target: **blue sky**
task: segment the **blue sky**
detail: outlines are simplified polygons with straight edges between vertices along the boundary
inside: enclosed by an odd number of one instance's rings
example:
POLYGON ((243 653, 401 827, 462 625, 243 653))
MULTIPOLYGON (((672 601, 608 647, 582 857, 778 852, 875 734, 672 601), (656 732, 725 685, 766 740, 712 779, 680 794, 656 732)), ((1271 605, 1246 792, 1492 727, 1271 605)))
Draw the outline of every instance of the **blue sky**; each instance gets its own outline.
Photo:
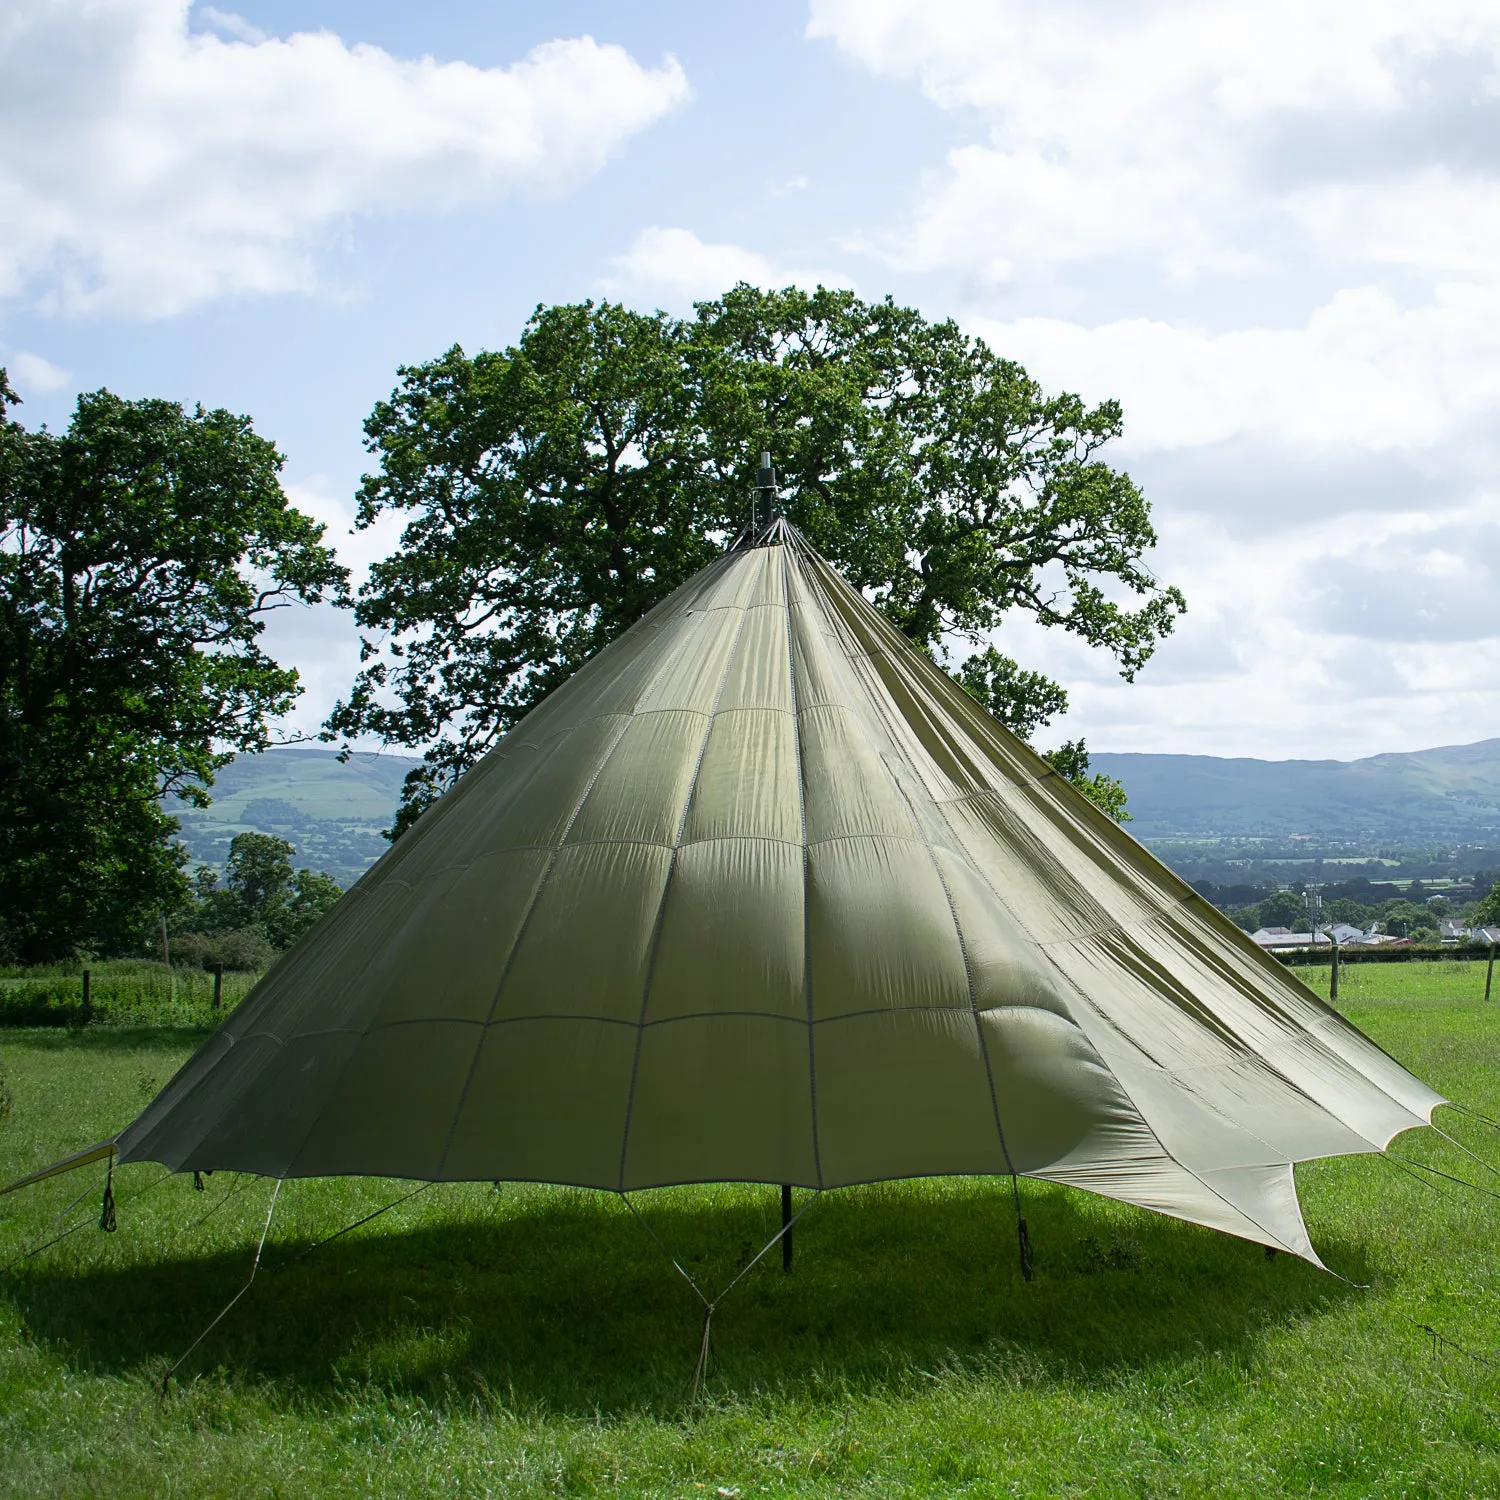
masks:
MULTIPOLYGON (((1078 644, 1008 624, 1000 644, 1068 685, 1074 708, 1055 729, 1103 749, 1346 757, 1500 735, 1500 486, 1494 478, 1500 387, 1500 9, 1491 0, 1091 3, 1080 0, 819 0, 751 5, 241 3, 234 11, 167 0, 12 0, 0 23, 0 351, 35 423, 63 426, 79 390, 167 396, 245 411, 287 453, 286 485, 358 568, 389 546, 389 533, 345 536, 363 458, 359 424, 405 362, 511 342, 536 303, 605 296, 679 311, 734 282, 835 281, 957 319, 1050 385, 1123 400, 1127 434, 1116 454, 1152 498, 1162 540, 1154 566, 1187 593, 1190 613, 1132 687, 1078 644)), ((347 616, 321 609, 277 619, 272 648, 301 670, 308 690, 292 727, 312 727, 353 677, 356 643, 347 616)))

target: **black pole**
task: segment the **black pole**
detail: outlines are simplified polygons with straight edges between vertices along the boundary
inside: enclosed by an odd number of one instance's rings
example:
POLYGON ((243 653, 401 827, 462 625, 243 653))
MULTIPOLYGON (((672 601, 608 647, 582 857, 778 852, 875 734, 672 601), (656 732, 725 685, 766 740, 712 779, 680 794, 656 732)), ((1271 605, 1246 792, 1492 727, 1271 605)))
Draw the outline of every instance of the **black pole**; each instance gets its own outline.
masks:
POLYGON ((1332 941, 1332 953, 1330 1001, 1336 1001, 1338 997, 1340 970, 1340 948, 1337 941, 1332 941))
POLYGON ((784 1271, 791 1271, 793 1256, 792 1229, 792 1188, 790 1184, 781 1184, 782 1227, 782 1262, 784 1271))
POLYGON ((91 1021, 91 975, 89 969, 85 968, 82 971, 82 989, 80 1023, 86 1025, 91 1021))
POLYGON ((214 967, 213 1010, 216 1012, 220 1010, 222 999, 222 990, 224 967, 222 963, 216 963, 214 967))
POLYGON ((1486 1002, 1490 1001, 1494 966, 1496 954, 1496 944, 1492 941, 1489 948, 1488 964, 1484 997, 1486 1002))
POLYGON ((757 475, 752 515, 752 530, 755 540, 769 527, 774 517, 776 493, 776 476, 770 453, 764 450, 760 457, 760 464, 757 475))

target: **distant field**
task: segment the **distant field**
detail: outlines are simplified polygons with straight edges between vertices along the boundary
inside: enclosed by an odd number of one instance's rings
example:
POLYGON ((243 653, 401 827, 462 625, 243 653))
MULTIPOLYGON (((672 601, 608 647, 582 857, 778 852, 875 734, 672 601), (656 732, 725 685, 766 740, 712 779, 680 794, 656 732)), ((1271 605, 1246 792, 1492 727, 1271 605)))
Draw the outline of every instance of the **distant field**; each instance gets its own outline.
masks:
MULTIPOLYGON (((728 1296, 715 1319, 716 1357, 702 1410, 685 1400, 702 1324, 691 1295, 650 1239, 610 1195, 535 1188, 439 1187, 298 1261, 294 1254, 409 1189, 368 1179, 286 1184, 259 1280, 160 1396, 161 1374, 244 1281, 271 1191, 266 1181, 215 1175, 204 1193, 150 1165, 118 1172, 119 1233, 98 1233, 98 1168, 0 1200, 0 1261, 77 1221, 81 1231, 0 1275, 0 1494, 69 1496, 578 1495, 645 1496, 1459 1496, 1500 1494, 1500 1226, 1492 1200, 1365 1156, 1308 1164, 1297 1174, 1313 1239, 1330 1266, 1368 1291, 1239 1241, 1063 1189, 1024 1184, 1039 1271, 1029 1286, 1016 1270, 1014 1220, 1000 1182, 949 1180, 832 1193, 799 1224, 794 1273, 765 1262, 728 1296)), ((154 1094, 205 1034, 198 1029, 0 1032, 0 1085, 12 1102, 0 1126, 0 1179, 116 1131, 154 1094)), ((1480 1003, 1481 963, 1346 970, 1345 1008, 1378 1042, 1442 1090, 1500 1117, 1500 1005, 1480 1003)), ((717 1288, 776 1226, 775 1188, 722 1187, 644 1194, 639 1206, 696 1276, 717 1288)), ((1460 1175, 1485 1172, 1431 1132, 1411 1132, 1397 1148, 1460 1175)), ((1497 1164, 1500 1137, 1446 1110, 1443 1125, 1497 1164)))
POLYGON ((342 763, 331 749, 290 748, 237 758, 219 772, 211 792, 211 806, 199 811, 170 798, 166 809, 179 820, 181 838, 193 858, 222 866, 235 833, 252 830, 286 838, 297 850, 296 863, 332 874, 347 886, 389 847, 382 835, 394 816, 406 773, 416 762, 410 757, 361 753, 342 763))

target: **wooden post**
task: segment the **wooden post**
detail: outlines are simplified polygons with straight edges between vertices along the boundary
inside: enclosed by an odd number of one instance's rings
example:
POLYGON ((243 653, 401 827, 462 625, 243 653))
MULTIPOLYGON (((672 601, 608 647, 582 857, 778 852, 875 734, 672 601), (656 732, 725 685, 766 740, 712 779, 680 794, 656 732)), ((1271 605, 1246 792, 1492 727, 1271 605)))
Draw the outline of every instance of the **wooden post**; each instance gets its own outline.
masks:
POLYGON ((784 1272, 789 1272, 792 1266, 793 1253, 792 1240, 792 1188, 790 1184, 783 1184, 781 1188, 781 1202, 783 1231, 782 1236, 782 1262, 784 1272))
POLYGON ((1496 944, 1492 942, 1489 948, 1488 962, 1484 998, 1487 1003, 1490 999, 1496 952, 1496 944))
POLYGON ((213 1009, 216 1013, 221 1009, 223 977, 224 970, 222 963, 215 963, 214 968, 213 1009))
POLYGON ((1337 941, 1332 941, 1332 951, 1330 997, 1331 1002, 1336 1001, 1338 997, 1340 970, 1340 948, 1337 941))
POLYGON ((84 968, 81 975, 82 985, 80 1020, 81 1025, 87 1025, 91 1019, 91 974, 89 969, 84 968))

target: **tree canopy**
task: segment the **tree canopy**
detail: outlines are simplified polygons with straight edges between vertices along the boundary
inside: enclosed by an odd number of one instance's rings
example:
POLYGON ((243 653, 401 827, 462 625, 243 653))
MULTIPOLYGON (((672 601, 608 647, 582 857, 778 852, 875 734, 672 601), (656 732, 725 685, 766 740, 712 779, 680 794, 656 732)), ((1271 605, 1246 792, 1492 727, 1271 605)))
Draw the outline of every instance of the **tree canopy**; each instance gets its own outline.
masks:
POLYGON ((214 940, 229 937, 241 940, 227 947, 246 947, 245 939, 255 937, 265 944, 267 956, 295 944, 343 895, 342 887, 330 875, 292 866, 295 846, 281 838, 249 830, 233 837, 222 883, 213 868, 203 865, 196 873, 192 898, 173 923, 178 932, 197 942, 177 939, 178 949, 191 949, 208 961, 224 961, 216 955, 227 946, 214 940))
POLYGON ((202 804, 215 769, 235 752, 264 748, 270 720, 288 709, 300 691, 295 671, 276 664, 257 643, 269 610, 339 594, 345 575, 321 540, 323 527, 291 506, 277 479, 283 457, 244 417, 160 400, 126 400, 103 390, 80 397, 67 432, 28 431, 7 414, 17 400, 0 373, 0 944, 30 962, 78 950, 120 951, 133 945, 145 924, 182 897, 182 857, 159 799, 169 792, 202 804))
MULTIPOLYGON (((779 508, 914 642, 945 664, 976 656, 959 680, 1005 722, 1029 735, 1067 706, 1062 687, 1000 655, 987 636, 1011 614, 1024 614, 1110 653, 1130 679, 1185 608, 1178 590, 1158 584, 1143 560, 1156 540, 1147 503, 1133 482, 1098 456, 1122 426, 1119 405, 1045 393, 1021 368, 948 322, 930 323, 913 310, 835 290, 764 292, 742 284, 685 320, 589 303, 538 308, 514 348, 470 356, 456 346, 429 363, 401 368, 392 398, 377 405, 364 430, 378 465, 361 486, 358 525, 368 527, 390 512, 409 518, 396 551, 375 566, 353 605, 362 636, 362 671, 327 723, 330 736, 374 734, 387 743, 427 747, 423 766, 409 778, 397 832, 556 685, 718 553, 745 523, 759 452, 770 450, 780 473, 779 508)), ((1122 811, 1117 785, 1095 777, 1095 791, 1122 811)), ((1088 770, 1081 741, 1065 757, 1074 775, 1088 770)))

